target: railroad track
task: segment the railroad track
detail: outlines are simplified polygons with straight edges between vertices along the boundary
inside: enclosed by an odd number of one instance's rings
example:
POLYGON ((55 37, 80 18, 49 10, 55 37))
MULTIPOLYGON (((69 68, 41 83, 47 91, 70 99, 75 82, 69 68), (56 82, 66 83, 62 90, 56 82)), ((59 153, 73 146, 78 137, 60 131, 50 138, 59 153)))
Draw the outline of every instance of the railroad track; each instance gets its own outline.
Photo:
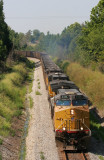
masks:
POLYGON ((59 156, 59 160, 90 160, 89 156, 87 152, 88 151, 78 151, 78 150, 73 148, 73 146, 67 146, 66 150, 64 147, 63 149, 63 142, 62 142, 58 140, 56 140, 56 144, 58 151, 59 156))

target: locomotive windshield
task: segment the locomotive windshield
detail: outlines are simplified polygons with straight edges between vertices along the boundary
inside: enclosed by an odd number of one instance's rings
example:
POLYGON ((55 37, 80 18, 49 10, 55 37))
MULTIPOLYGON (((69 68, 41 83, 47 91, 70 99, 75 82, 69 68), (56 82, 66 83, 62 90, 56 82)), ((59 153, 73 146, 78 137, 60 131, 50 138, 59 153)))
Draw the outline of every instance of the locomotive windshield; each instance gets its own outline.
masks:
POLYGON ((57 100, 56 102, 56 106, 70 106, 71 105, 71 101, 69 100, 57 100))
POLYGON ((72 100, 72 105, 75 106, 83 106, 88 104, 87 99, 81 99, 83 100, 79 99, 74 99, 76 100, 72 100))
POLYGON ((61 95, 61 99, 65 100, 69 100, 67 99, 71 98, 67 95, 61 95))

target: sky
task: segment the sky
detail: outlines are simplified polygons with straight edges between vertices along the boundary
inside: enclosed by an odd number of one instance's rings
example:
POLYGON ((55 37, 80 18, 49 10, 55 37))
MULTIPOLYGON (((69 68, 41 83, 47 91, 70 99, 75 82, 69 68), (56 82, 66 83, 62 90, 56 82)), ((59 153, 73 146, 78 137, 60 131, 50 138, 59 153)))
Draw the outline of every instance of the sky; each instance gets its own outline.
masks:
POLYGON ((49 32, 54 34, 61 33, 64 28, 76 22, 80 23, 81 24, 85 22, 90 20, 90 15, 92 8, 96 6, 98 4, 99 0, 4 0, 4 8, 5 20, 10 27, 17 32, 21 32, 25 33, 31 30, 37 29, 46 34, 49 30, 49 32))

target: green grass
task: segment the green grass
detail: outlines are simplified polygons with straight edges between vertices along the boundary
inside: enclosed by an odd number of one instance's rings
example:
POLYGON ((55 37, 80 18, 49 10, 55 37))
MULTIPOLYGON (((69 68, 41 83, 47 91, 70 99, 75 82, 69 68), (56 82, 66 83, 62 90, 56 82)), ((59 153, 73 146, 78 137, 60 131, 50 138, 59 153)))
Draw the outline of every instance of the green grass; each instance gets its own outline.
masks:
POLYGON ((30 106, 31 109, 33 106, 33 98, 29 96, 30 106))
POLYGON ((10 71, 6 73, 3 73, 3 76, 0 76, 0 135, 3 136, 7 136, 11 134, 13 137, 15 134, 15 132, 13 131, 11 126, 13 117, 15 117, 15 116, 19 118, 22 114, 22 112, 25 106, 24 106, 26 91, 27 93, 26 86, 25 82, 29 82, 29 78, 27 78, 31 75, 30 72, 32 72, 33 66, 33 64, 27 60, 22 58, 22 62, 14 62, 12 67, 10 71))
POLYGON ((103 156, 99 156, 99 158, 100 160, 104 160, 104 157, 103 156))
POLYGON ((41 95, 41 94, 38 90, 34 93, 37 95, 41 95))

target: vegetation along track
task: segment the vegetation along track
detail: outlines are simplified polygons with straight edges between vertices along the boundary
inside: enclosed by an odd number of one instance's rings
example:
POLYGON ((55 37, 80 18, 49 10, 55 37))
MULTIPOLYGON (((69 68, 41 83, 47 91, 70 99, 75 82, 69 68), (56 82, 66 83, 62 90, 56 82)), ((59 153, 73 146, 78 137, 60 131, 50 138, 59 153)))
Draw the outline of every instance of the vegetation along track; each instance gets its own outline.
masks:
POLYGON ((73 146, 67 146, 65 149, 63 146, 63 142, 56 140, 56 143, 58 151, 59 156, 59 160, 90 160, 89 156, 87 152, 88 151, 78 151, 78 150, 73 148, 73 146))

